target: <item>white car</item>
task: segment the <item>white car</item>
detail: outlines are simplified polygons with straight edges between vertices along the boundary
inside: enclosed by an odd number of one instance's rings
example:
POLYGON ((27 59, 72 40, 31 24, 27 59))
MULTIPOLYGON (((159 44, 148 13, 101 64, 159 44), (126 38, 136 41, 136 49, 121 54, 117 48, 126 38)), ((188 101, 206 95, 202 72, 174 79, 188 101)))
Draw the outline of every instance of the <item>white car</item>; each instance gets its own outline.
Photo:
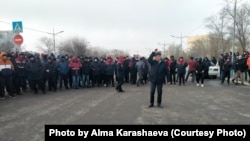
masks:
POLYGON ((212 62, 209 63, 212 65, 210 65, 208 73, 209 77, 216 78, 217 78, 218 75, 219 77, 219 73, 220 69, 219 66, 216 65, 212 62))

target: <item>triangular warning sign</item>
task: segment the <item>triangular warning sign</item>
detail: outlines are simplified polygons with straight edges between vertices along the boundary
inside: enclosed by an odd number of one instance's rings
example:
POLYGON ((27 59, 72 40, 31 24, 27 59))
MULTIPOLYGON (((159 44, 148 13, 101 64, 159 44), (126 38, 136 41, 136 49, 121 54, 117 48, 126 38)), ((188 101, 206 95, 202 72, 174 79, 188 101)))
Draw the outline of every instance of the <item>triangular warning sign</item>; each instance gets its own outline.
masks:
POLYGON ((22 22, 20 21, 16 22, 12 22, 12 27, 13 31, 12 29, 13 33, 19 33, 23 32, 23 29, 22 22))
POLYGON ((21 32, 21 29, 18 23, 16 23, 15 29, 14 27, 15 32, 21 32))

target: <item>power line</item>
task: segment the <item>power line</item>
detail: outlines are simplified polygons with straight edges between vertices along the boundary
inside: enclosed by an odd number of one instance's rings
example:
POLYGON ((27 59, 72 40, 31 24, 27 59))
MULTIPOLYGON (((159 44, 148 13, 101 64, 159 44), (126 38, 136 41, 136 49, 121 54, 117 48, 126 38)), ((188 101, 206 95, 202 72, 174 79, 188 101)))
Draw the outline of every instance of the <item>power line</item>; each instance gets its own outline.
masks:
MULTIPOLYGON (((204 24, 208 23, 204 20, 202 23, 202 24, 201 24, 195 28, 191 31, 186 34, 185 36, 187 36, 192 33, 196 31, 202 27, 204 26, 202 25, 206 25, 204 24)), ((214 14, 214 16, 216 16, 220 14, 221 10, 221 8, 219 11, 214 14)), ((249 1, 250 1, 250 0, 247 0, 249 1)))
POLYGON ((187 36, 192 33, 196 31, 202 27, 202 26, 206 24, 206 22, 203 22, 203 23, 195 28, 190 32, 185 35, 187 36))
MULTIPOLYGON (((24 26, 25 29, 33 31, 42 33, 51 34, 50 32, 46 32, 46 31, 39 30, 32 28, 24 26)), ((13 23, 11 23, 4 21, 0 20, 0 23, 2 23, 11 25, 13 23)))

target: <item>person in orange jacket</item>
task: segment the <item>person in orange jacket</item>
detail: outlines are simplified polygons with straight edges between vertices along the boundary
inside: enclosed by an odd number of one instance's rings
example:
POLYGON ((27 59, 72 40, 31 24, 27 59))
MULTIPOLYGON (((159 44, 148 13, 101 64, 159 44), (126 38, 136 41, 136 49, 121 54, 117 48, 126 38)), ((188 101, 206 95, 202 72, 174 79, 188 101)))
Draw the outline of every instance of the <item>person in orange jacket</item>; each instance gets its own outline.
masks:
POLYGON ((250 55, 249 53, 247 61, 248 71, 249 79, 248 83, 250 83, 250 55))
POLYGON ((0 99, 5 99, 5 93, 4 95, 5 86, 9 94, 12 98, 15 98, 15 96, 13 92, 13 84, 12 79, 13 75, 14 67, 12 63, 8 58, 6 53, 4 52, 3 51, 0 55, 0 99))

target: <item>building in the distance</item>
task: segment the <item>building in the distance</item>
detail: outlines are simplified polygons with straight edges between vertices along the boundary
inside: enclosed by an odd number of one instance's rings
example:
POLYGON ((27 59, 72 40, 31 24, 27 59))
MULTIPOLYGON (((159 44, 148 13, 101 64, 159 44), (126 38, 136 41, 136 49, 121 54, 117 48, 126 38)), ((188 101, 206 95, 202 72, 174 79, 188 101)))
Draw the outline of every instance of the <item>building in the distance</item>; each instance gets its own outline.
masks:
MULTIPOLYGON (((187 37, 187 49, 190 55, 205 57, 209 57, 210 58, 214 57, 219 58, 220 54, 228 53, 231 51, 232 47, 231 43, 231 39, 227 37, 222 37, 210 34, 211 35, 207 34, 208 35, 203 35, 191 36, 187 37)), ((239 50, 239 47, 235 46, 234 48, 235 50, 239 50)))
POLYGON ((196 35, 194 36, 188 36, 187 39, 187 50, 189 50, 193 47, 195 46, 195 42, 199 41, 203 41, 203 45, 205 45, 207 47, 211 46, 209 44, 209 39, 210 41, 209 35, 196 35))
POLYGON ((214 55, 212 54, 211 53, 211 49, 212 49, 210 40, 210 36, 208 35, 198 35, 194 36, 188 36, 187 39, 187 52, 189 52, 189 54, 193 56, 193 55, 199 57, 197 56, 203 57, 205 56, 210 58, 210 57, 214 55))

